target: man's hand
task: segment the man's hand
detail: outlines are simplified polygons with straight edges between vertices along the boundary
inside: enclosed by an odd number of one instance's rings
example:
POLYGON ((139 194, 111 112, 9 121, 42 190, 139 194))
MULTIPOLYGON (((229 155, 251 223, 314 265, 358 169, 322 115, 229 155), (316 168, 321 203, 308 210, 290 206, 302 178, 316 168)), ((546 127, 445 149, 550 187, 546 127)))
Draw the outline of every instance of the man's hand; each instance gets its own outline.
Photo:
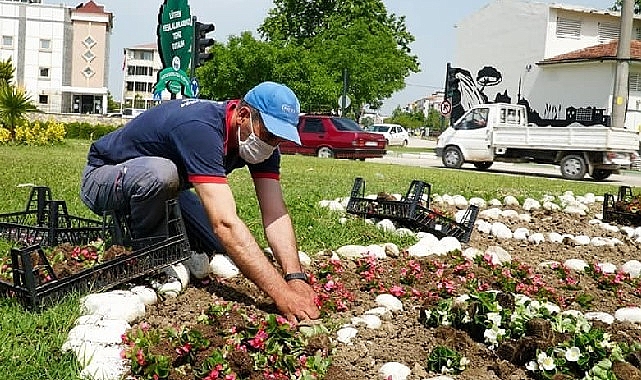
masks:
POLYGON ((297 325, 299 321, 314 319, 319 318, 320 312, 315 303, 316 294, 311 287, 311 286, 302 280, 292 280, 287 283, 287 289, 283 292, 282 303, 277 302, 277 306, 282 313, 293 326, 297 325))

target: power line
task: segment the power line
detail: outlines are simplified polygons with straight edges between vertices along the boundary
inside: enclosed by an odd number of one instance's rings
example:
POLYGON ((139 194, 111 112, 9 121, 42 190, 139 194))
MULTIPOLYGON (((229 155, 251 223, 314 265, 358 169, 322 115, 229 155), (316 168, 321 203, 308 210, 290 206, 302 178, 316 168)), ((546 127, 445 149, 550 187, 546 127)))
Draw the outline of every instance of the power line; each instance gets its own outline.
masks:
POLYGON ((417 87, 426 88, 439 89, 443 89, 443 86, 424 85, 421 84, 407 83, 406 82, 406 86, 417 87))

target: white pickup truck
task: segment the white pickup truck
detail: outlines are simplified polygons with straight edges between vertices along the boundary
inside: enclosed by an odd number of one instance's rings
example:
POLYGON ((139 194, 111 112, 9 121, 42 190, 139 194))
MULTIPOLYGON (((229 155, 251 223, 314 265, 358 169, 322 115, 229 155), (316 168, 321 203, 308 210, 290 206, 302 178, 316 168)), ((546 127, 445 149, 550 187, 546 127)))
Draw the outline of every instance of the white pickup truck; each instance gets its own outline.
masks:
POLYGON ((625 129, 607 127, 602 125, 585 127, 579 124, 562 127, 543 127, 528 123, 526 109, 521 105, 496 103, 477 105, 468 110, 462 117, 440 135, 437 142, 436 153, 442 160, 444 166, 451 168, 459 168, 465 163, 471 163, 477 168, 482 170, 490 167, 494 161, 513 162, 528 162, 560 165, 561 174, 564 178, 576 180, 584 178, 585 174, 596 180, 603 180, 621 168, 630 167, 631 157, 639 148, 639 137, 637 132, 625 129))

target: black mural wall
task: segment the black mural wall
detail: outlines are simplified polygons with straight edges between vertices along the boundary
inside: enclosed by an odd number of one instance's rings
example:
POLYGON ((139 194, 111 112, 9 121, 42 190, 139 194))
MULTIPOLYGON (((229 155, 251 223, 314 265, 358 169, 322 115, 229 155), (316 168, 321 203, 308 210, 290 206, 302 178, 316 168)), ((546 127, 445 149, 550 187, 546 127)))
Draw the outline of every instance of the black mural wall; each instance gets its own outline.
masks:
MULTIPOLYGON (((485 92, 486 88, 498 85, 503 81, 502 73, 492 66, 486 66, 479 70, 475 78, 468 70, 452 66, 448 63, 447 67, 446 90, 446 97, 450 102, 451 106, 450 123, 453 123, 474 105, 492 103, 505 103, 512 104, 512 98, 508 93, 506 89, 504 93, 497 93, 493 99, 489 99, 485 92)), ((541 126, 549 126, 564 127, 576 122, 584 126, 601 125, 609 125, 609 116, 605 115, 605 109, 594 107, 583 107, 579 108, 572 106, 565 107, 565 113, 563 113, 563 105, 546 104, 544 110, 538 110, 531 108, 528 100, 517 93, 516 104, 524 105, 527 110, 529 122, 541 126)))

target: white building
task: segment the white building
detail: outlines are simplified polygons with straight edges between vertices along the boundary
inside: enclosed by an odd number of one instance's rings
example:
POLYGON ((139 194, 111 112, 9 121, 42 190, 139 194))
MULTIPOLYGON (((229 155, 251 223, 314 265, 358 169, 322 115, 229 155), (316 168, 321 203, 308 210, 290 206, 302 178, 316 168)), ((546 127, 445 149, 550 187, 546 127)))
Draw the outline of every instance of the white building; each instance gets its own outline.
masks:
POLYGON ((48 5, 33 1, 0 1, 0 59, 4 61, 11 58, 15 71, 13 83, 25 89, 26 93, 41 111, 57 113, 106 113, 107 109, 109 43, 113 22, 113 16, 91 0, 74 8, 61 5, 48 5))
MULTIPOLYGON (((125 107, 136 109, 147 109, 159 103, 160 99, 154 99, 154 86, 158 79, 158 72, 162 70, 163 66, 157 45, 157 43, 149 43, 126 48, 124 49, 125 59, 123 67, 123 92, 122 97, 125 107)), ((167 100, 171 98, 171 93, 165 89, 162 93, 161 100, 167 100)), ((181 98, 180 93, 176 97, 181 98)))
MULTIPOLYGON (((490 101, 527 101, 542 119, 566 119, 567 115, 590 111, 610 115, 616 70, 616 45, 619 35, 620 13, 609 11, 567 5, 518 0, 494 0, 480 10, 460 21, 456 26, 456 41, 455 58, 452 66, 468 70, 471 78, 463 84, 468 87, 467 95, 462 95, 461 103, 473 103, 484 96, 490 101)), ((641 51, 637 49, 639 42, 633 42, 632 57, 630 61, 630 98, 625 127, 636 129, 641 122, 641 51)), ((633 38, 641 39, 641 20, 637 15, 634 20, 633 38)))

